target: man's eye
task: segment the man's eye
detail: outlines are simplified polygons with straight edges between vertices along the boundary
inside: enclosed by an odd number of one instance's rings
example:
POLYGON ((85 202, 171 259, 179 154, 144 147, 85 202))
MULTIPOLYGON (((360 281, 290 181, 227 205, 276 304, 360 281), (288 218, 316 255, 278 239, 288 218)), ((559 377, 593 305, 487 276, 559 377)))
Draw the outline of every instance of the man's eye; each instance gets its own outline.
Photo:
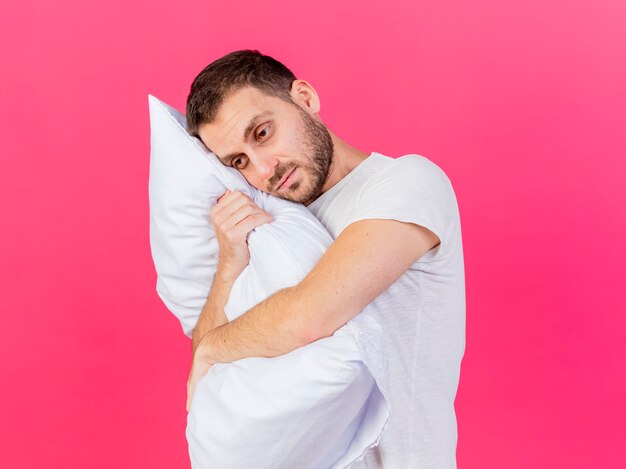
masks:
POLYGON ((241 161, 242 163, 243 159, 240 157, 235 158, 237 159, 232 160, 231 165, 232 163, 233 167, 238 168, 241 161))
POLYGON ((259 137, 267 135, 266 129, 269 129, 270 127, 271 126, 267 126, 257 135, 257 139, 258 141, 259 137))

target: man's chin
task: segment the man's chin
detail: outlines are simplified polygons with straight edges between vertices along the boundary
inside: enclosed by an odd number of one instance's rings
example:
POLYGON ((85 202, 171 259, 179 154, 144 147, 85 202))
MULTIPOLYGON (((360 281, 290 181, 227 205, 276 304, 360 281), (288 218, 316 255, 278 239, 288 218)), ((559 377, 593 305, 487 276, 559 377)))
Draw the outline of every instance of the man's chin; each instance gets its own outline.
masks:
POLYGON ((264 192, 275 197, 290 201, 299 203, 299 202, 293 199, 293 195, 289 193, 284 193, 280 192, 263 190, 262 192, 264 192))
POLYGON ((271 191, 265 190, 263 191, 273 196, 296 203, 307 205, 313 202, 320 194, 311 194, 310 191, 306 192, 301 192, 301 181, 295 181, 296 186, 287 190, 283 191, 271 191))
POLYGON ((287 200, 291 202, 307 205, 312 202, 311 198, 309 197, 305 197, 304 198, 302 194, 293 193, 295 191, 284 194, 271 194, 282 199, 287 200))

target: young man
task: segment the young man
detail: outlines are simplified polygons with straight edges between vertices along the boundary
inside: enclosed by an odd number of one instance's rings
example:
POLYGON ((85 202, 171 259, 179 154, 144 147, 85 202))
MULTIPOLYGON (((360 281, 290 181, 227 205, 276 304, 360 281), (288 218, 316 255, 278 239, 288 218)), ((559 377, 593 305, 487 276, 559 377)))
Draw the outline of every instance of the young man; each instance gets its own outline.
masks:
POLYGON ((319 118, 320 98, 308 81, 297 79, 283 64, 252 49, 232 52, 207 66, 193 81, 187 103, 187 130, 202 140, 227 166, 236 167, 251 185, 267 193, 306 205, 327 228, 335 240, 309 274, 298 285, 277 292, 229 323, 223 312, 233 282, 250 260, 246 236, 256 226, 271 221, 271 217, 240 192, 226 192, 211 212, 219 243, 220 259, 212 288, 193 335, 193 362, 188 384, 188 408, 196 383, 215 362, 229 362, 250 356, 275 357, 330 335, 374 301, 385 301, 377 319, 383 327, 391 416, 378 445, 353 467, 416 468, 455 468, 457 432, 454 403, 465 344, 465 285, 460 221, 455 194, 445 173, 428 159, 414 154, 394 159, 373 151, 369 154, 352 147, 329 130, 319 118))

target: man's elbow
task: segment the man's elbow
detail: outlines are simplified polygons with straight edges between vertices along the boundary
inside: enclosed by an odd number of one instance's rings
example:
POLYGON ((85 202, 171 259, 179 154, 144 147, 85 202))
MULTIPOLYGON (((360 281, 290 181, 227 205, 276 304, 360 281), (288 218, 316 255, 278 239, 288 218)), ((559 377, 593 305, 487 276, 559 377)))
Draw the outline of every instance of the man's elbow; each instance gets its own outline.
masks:
POLYGON ((323 338, 332 336, 336 330, 345 325, 347 319, 339 317, 336 313, 329 311, 327 314, 312 302, 301 301, 293 308, 294 316, 294 330, 293 334, 299 342, 299 346, 303 346, 311 343, 323 338))
POLYGON ((311 343, 324 336, 318 324, 309 317, 311 311, 299 307, 294 309, 292 333, 291 335, 295 338, 297 347, 301 347, 311 343))
POLYGON ((311 343, 323 338, 328 337, 333 335, 336 329, 331 330, 327 327, 323 327, 323 324, 302 324, 299 329, 297 334, 299 342, 299 346, 304 346, 311 343))
POLYGON ((301 347, 311 343, 324 337, 330 336, 334 332, 328 332, 324 326, 321 315, 316 310, 315 302, 308 298, 304 292, 296 286, 289 289, 290 304, 289 313, 289 331, 286 332, 294 339, 296 347, 301 347))

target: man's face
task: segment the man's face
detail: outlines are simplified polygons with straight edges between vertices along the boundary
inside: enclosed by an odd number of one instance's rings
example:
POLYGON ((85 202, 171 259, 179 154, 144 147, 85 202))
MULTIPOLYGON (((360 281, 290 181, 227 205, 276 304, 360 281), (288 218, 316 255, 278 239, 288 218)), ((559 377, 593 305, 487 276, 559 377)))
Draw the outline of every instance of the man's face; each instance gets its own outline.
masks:
POLYGON ((223 102, 213 123, 200 126, 198 134, 207 147, 219 157, 223 164, 237 168, 250 184, 258 189, 287 200, 307 204, 319 197, 328 176, 333 158, 333 143, 329 131, 322 122, 298 105, 291 105, 278 98, 266 95, 254 87, 246 87, 234 93, 223 102))

